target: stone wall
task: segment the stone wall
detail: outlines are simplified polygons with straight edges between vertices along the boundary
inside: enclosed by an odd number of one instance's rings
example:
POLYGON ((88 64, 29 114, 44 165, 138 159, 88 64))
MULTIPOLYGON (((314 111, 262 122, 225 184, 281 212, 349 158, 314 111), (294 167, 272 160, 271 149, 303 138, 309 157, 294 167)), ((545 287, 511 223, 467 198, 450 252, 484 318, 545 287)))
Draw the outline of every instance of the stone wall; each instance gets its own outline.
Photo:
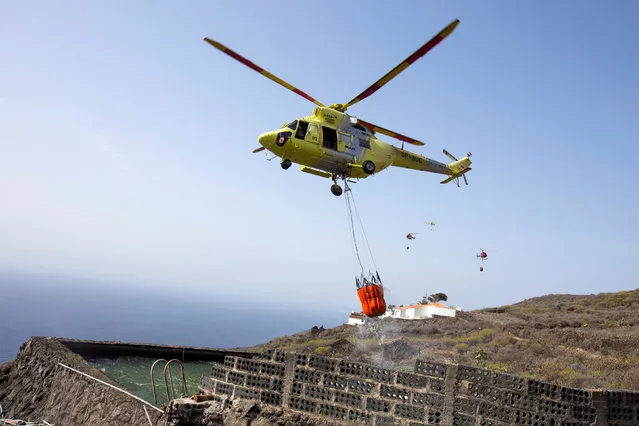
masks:
POLYGON ((138 399, 111 387, 122 388, 119 384, 97 369, 91 367, 83 357, 134 356, 177 358, 189 361, 202 359, 223 361, 228 353, 238 357, 253 357, 254 353, 214 349, 113 342, 104 342, 45 337, 32 337, 22 345, 16 359, 0 365, 0 405, 4 408, 6 418, 38 422, 44 420, 53 424, 76 425, 149 425, 164 424, 161 412, 138 399), (73 371, 60 365, 61 363, 77 371, 73 371), (82 373, 87 374, 93 378, 86 377, 82 373))
POLYGON ((44 409, 45 419, 50 423, 58 425, 136 425, 159 426, 164 424, 162 417, 163 413, 135 398, 78 373, 58 365, 54 375, 50 393, 44 409))
MULTIPOLYGON (((142 403, 134 398, 103 384, 60 366, 61 363, 119 388, 119 385, 100 371, 92 367, 80 356, 72 352, 55 338, 33 337, 22 345, 16 359, 5 364, 0 373, 0 403, 5 411, 5 418, 37 422, 44 420, 52 424, 63 425, 149 425, 142 403)), ((151 408, 149 412, 153 425, 161 425, 160 412, 151 408)))
POLYGON ((254 359, 226 356, 224 363, 213 366, 211 377, 203 378, 200 384, 200 393, 221 399, 258 401, 262 404, 289 409, 311 417, 325 419, 334 424, 353 424, 411 426, 431 424, 465 426, 546 425, 561 426, 610 425, 638 425, 639 392, 591 390, 563 387, 540 381, 461 365, 435 363, 423 360, 417 360, 413 372, 400 372, 359 363, 312 355, 270 351, 254 359))
MULTIPOLYGON (((0 404, 4 407, 6 418, 20 418, 26 420, 39 421, 43 419, 45 406, 54 378, 57 363, 61 362, 73 367, 81 369, 88 367, 87 363, 79 356, 70 351, 56 340, 44 337, 33 337, 23 344, 16 359, 5 364, 6 367, 0 385, 0 404)), ((93 374, 103 374, 96 369, 93 374)))

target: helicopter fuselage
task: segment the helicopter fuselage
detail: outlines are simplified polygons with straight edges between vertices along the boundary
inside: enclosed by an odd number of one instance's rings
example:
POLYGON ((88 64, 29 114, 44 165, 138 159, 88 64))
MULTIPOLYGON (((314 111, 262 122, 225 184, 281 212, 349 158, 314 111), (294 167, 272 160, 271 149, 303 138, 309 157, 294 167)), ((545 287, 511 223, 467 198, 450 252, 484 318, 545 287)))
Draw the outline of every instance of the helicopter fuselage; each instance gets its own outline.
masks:
POLYGON ((256 153, 266 149, 281 158, 281 168, 288 169, 294 162, 301 165, 301 171, 326 178, 332 178, 331 192, 338 197, 343 191, 336 179, 365 178, 393 166, 447 175, 441 184, 453 181, 459 186, 460 176, 468 184, 465 174, 471 170, 470 153, 458 160, 444 149, 443 153, 453 160, 453 163, 445 164, 402 149, 405 142, 414 145, 425 145, 421 141, 363 120, 355 119, 346 114, 347 109, 370 96, 431 50, 454 31, 460 21, 456 19, 449 24, 390 71, 345 104, 333 104, 326 106, 313 97, 273 74, 217 41, 205 37, 204 40, 215 48, 274 82, 317 105, 311 115, 297 119, 283 126, 279 129, 267 132, 259 136, 258 141, 262 146, 252 151, 256 153), (375 137, 376 132, 402 141, 401 148, 386 143, 375 137))
POLYGON ((325 107, 316 107, 312 115, 297 119, 283 126, 279 129, 267 132, 259 136, 258 141, 265 148, 282 159, 283 165, 286 160, 302 165, 302 171, 326 177, 357 178, 365 178, 393 166, 447 175, 452 175, 471 164, 467 157, 448 165, 389 144, 379 140, 371 130, 357 123, 356 119, 347 114, 325 107))

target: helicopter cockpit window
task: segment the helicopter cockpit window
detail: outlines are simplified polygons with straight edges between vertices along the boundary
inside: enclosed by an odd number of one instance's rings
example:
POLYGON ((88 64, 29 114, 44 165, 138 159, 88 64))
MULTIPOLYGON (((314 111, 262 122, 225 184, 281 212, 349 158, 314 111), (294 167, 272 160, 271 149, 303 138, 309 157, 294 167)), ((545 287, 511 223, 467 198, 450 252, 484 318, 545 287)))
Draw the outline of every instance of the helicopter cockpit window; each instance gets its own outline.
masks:
POLYGON ((297 122, 297 120, 294 120, 294 121, 286 125, 286 127, 292 130, 296 130, 297 122))
POLYGON ((303 139, 305 138, 308 128, 308 122, 299 120, 297 128, 297 132, 295 134, 295 138, 304 140, 303 139))

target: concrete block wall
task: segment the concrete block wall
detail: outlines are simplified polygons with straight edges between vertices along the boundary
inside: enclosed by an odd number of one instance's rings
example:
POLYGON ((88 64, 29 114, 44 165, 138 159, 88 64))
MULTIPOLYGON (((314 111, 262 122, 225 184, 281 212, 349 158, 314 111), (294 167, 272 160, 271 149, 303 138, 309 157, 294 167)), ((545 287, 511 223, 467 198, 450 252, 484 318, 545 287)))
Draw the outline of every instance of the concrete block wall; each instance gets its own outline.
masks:
POLYGON ((596 391, 563 387, 535 380, 462 365, 436 363, 423 360, 416 361, 414 372, 401 372, 350 361, 305 354, 290 353, 281 351, 269 351, 251 360, 227 355, 223 364, 215 364, 211 377, 203 378, 200 384, 201 392, 221 397, 249 399, 298 411, 310 416, 323 418, 337 424, 344 422, 376 426, 417 426, 431 424, 463 426, 548 425, 561 426, 610 425, 638 425, 639 392, 615 391, 596 391))

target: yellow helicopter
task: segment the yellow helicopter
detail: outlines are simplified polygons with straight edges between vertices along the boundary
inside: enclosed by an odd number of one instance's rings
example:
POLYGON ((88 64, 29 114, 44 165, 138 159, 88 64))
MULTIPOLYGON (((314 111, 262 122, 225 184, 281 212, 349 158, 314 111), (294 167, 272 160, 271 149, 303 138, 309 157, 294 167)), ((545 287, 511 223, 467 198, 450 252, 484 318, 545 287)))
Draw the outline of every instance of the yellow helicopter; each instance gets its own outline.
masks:
POLYGON ((294 120, 278 129, 261 134, 257 139, 262 146, 254 150, 254 153, 266 150, 281 158, 281 167, 286 170, 294 163, 301 164, 300 171, 334 180, 330 192, 339 197, 343 191, 337 182, 338 179, 347 180, 365 178, 392 166, 448 175, 442 184, 454 181, 459 188, 459 179, 462 175, 467 186, 468 184, 465 174, 471 170, 470 153, 458 160, 444 149, 443 153, 454 161, 448 165, 423 156, 404 150, 404 142, 416 145, 425 145, 417 140, 354 117, 345 113, 348 108, 371 95, 428 52, 450 34, 460 22, 456 19, 392 70, 346 104, 334 104, 327 107, 309 95, 272 74, 218 42, 206 37, 205 41, 240 62, 317 105, 312 111, 311 115, 294 120), (375 137, 377 132, 403 141, 401 148, 386 143, 375 137))

